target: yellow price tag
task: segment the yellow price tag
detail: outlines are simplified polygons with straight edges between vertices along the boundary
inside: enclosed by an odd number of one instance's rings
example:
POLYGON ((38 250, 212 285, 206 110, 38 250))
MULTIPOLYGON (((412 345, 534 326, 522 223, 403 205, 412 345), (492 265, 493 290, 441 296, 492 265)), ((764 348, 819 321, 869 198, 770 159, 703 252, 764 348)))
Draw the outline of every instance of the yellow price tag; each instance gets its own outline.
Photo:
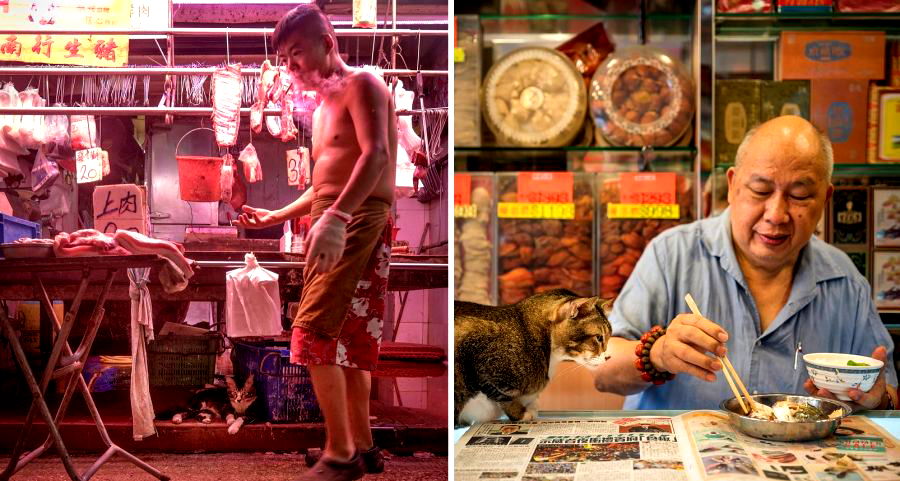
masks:
POLYGON ((458 48, 454 48, 454 63, 461 63, 465 61, 465 53, 463 49, 456 47, 458 48))
POLYGON ((680 209, 678 204, 633 204, 609 203, 607 206, 607 217, 610 219, 680 219, 680 209))
POLYGON ((454 205, 454 218, 473 218, 477 217, 477 205, 473 204, 468 204, 464 205, 454 205))
POLYGON ((550 219, 571 220, 575 218, 575 207, 574 203, 524 203, 502 202, 498 204, 498 218, 523 219, 550 219))

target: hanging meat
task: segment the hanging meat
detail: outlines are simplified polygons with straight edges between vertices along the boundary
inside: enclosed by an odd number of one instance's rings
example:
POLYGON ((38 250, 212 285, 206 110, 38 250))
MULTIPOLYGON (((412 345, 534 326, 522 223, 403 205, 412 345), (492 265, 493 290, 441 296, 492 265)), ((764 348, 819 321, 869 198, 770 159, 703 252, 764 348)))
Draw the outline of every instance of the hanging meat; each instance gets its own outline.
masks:
POLYGON ((291 97, 289 89, 282 98, 282 104, 280 120, 281 120, 281 134, 279 138, 283 142, 287 142, 296 139, 298 130, 293 120, 293 100, 291 97))
POLYGON ((261 66, 261 72, 256 101, 251 108, 251 128, 254 133, 258 133, 262 131, 263 115, 263 111, 269 103, 269 99, 273 97, 281 97, 274 90, 277 85, 280 89, 281 83, 279 78, 280 70, 272 65, 268 60, 265 60, 261 66))
POLYGON ((243 181, 241 180, 237 169, 233 169, 233 178, 232 195, 229 204, 236 212, 241 212, 241 208, 247 201, 247 188, 243 181))
POLYGON ((233 191, 232 191, 234 179, 234 166, 233 168, 234 161, 233 157, 230 153, 226 153, 223 157, 224 161, 220 176, 221 196, 221 201, 228 203, 231 201, 233 191))
POLYGON ((236 144, 240 121, 240 109, 243 90, 243 83, 241 75, 241 64, 235 64, 216 69, 212 77, 213 122, 217 144, 222 148, 236 144))
POLYGON ((239 161, 243 163, 244 175, 249 183, 253 183, 263 180, 263 175, 262 170, 255 147, 251 144, 248 144, 242 151, 239 156, 239 161))

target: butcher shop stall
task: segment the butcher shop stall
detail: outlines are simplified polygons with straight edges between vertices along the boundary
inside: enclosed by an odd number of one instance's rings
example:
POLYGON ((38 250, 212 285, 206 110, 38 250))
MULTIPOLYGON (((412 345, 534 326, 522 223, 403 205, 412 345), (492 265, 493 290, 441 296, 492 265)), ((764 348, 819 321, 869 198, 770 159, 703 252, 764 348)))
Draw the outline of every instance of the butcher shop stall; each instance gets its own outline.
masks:
MULTIPOLYGON (((101 0, 74 2, 0 1, 0 8, 0 296, 0 479, 40 479, 44 470, 74 479, 139 475, 188 480, 206 463, 232 467, 240 480, 247 464, 227 455, 214 463, 199 453, 232 453, 262 464, 295 466, 266 479, 296 477, 306 451, 323 446, 326 430, 307 369, 290 361, 290 330, 301 299, 309 216, 258 229, 244 228, 237 218, 247 206, 272 210, 288 205, 312 186, 313 113, 321 100, 296 86, 273 45, 273 28, 298 1, 101 0), (191 452, 196 461, 169 464, 165 456, 191 452), (251 399, 253 415, 241 416, 241 399, 251 399), (197 409, 198 396, 220 396, 220 406, 213 400, 197 409)), ((320 0, 316 2, 333 25, 339 53, 348 66, 368 68, 384 80, 395 104, 397 149, 389 271, 381 348, 372 379, 370 414, 375 440, 395 467, 394 479, 446 478, 447 427, 448 237, 448 5, 438 0, 320 0)))

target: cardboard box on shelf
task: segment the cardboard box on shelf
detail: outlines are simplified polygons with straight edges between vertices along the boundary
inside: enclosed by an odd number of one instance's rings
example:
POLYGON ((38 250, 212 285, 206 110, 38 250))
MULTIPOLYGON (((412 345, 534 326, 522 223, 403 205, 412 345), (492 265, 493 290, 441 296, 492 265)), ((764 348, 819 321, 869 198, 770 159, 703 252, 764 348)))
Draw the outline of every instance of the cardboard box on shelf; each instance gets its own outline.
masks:
POLYGON ((778 64, 776 70, 781 79, 885 79, 885 32, 867 31, 784 31, 781 35, 778 52, 778 64))
POLYGON ((868 127, 867 136, 867 148, 868 160, 873 163, 884 162, 900 162, 900 87, 872 86, 869 95, 868 127))
POLYGON ((814 125, 829 136, 833 146, 835 163, 861 163, 866 162, 868 87, 868 80, 826 80, 813 79, 811 83, 811 120, 814 125))
POLYGON ((762 83, 760 95, 761 99, 760 122, 764 122, 778 116, 787 115, 797 115, 810 120, 810 83, 806 80, 787 80, 785 81, 767 81, 762 83))
POLYGON ((737 148, 747 132, 760 122, 760 106, 762 81, 738 79, 736 80, 716 80, 715 121, 715 160, 716 164, 733 163, 737 148))

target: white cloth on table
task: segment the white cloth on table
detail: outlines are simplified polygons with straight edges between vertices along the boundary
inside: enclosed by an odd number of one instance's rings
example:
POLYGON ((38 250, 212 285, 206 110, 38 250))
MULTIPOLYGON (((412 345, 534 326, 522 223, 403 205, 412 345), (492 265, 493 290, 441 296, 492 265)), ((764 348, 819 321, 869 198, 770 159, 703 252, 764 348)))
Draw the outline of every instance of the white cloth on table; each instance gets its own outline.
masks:
POLYGON ((132 268, 127 270, 130 282, 129 293, 131 300, 131 342, 132 364, 130 390, 130 396, 133 426, 133 438, 138 441, 148 436, 157 434, 153 420, 155 416, 149 389, 149 376, 147 360, 147 343, 154 338, 150 293, 147 285, 150 273, 150 268, 132 268))

